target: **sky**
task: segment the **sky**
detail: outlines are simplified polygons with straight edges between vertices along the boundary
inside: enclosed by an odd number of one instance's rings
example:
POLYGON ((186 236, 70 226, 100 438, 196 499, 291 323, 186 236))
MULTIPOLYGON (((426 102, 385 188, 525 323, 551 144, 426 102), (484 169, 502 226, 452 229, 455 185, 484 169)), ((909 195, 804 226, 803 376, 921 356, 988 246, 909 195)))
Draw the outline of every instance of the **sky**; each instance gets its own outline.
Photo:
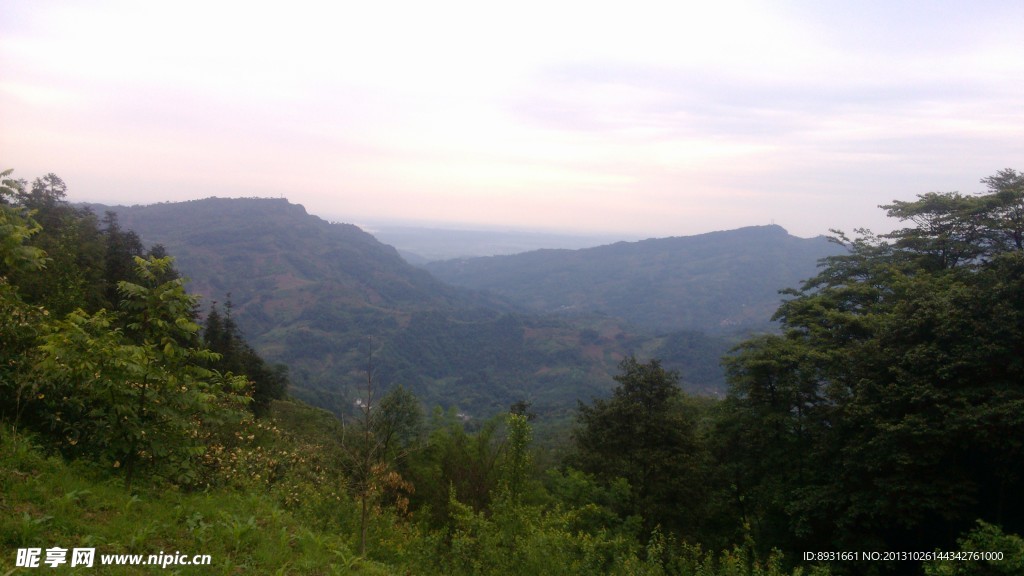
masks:
POLYGON ((357 223, 386 220, 474 228, 513 228, 662 237, 775 223, 802 237, 864 227, 883 233, 897 226, 877 206, 932 191, 983 192, 979 180, 1005 168, 1024 168, 1024 1, 648 1, 407 1, 5 0, 0 5, 0 167, 29 180, 53 171, 66 181, 70 201, 141 204, 209 197, 285 197, 324 219, 357 223))

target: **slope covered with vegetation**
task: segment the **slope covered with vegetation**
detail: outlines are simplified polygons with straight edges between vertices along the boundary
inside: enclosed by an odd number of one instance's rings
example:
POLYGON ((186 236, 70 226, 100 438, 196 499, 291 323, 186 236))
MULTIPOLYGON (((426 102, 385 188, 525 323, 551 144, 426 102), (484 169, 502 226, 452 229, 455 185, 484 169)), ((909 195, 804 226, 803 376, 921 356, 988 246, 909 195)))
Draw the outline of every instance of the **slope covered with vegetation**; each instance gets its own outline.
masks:
POLYGON ((132 207, 93 207, 114 212, 146 242, 167 246, 194 291, 208 302, 231 300, 233 317, 257 350, 271 361, 289 366, 293 393, 304 400, 339 413, 350 411, 371 358, 378 378, 388 386, 403 385, 431 404, 454 406, 475 417, 483 417, 520 400, 529 400, 540 413, 567 413, 579 398, 605 394, 611 388, 617 363, 629 353, 659 354, 670 367, 682 369, 688 390, 714 394, 724 393, 724 374, 718 359, 735 342, 697 332, 654 335, 614 317, 594 315, 558 316, 532 313, 493 296, 449 286, 402 260, 394 250, 352 225, 329 223, 282 199, 213 199, 132 207), (681 339, 688 345, 670 346, 681 339))

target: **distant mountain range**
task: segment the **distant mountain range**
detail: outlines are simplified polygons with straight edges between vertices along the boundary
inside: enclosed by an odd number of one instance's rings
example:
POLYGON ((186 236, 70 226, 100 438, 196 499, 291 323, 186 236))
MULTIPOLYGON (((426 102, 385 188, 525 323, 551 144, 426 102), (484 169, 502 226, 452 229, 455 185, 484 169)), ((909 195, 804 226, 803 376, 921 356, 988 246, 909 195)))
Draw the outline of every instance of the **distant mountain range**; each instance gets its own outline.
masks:
POLYGON ((667 367, 681 370, 685 386, 694 392, 720 394, 725 384, 718 361, 745 329, 763 329, 780 300, 776 290, 795 284, 814 273, 816 259, 835 248, 822 239, 798 240, 776 226, 690 237, 622 243, 583 250, 543 250, 517 255, 435 263, 425 270, 407 263, 395 250, 354 225, 329 223, 282 199, 210 199, 129 207, 92 205, 95 212, 116 211, 123 227, 135 230, 147 245, 163 244, 204 301, 232 302, 234 317, 250 342, 266 359, 290 366, 295 396, 341 413, 351 408, 370 368, 382 388, 402 383, 429 405, 455 406, 475 417, 494 413, 519 400, 531 401, 540 413, 567 413, 577 402, 609 391, 619 360, 626 354, 661 358, 667 367))
POLYGON ((633 324, 657 331, 690 330, 720 332, 769 328, 768 321, 780 303, 779 289, 794 286, 815 274, 817 260, 837 252, 840 248, 823 237, 804 239, 791 236, 782 227, 770 225, 691 236, 623 242, 581 250, 539 250, 515 255, 451 260, 426 264, 426 269, 446 283, 494 293, 538 313, 581 314, 597 313, 623 319, 633 324))

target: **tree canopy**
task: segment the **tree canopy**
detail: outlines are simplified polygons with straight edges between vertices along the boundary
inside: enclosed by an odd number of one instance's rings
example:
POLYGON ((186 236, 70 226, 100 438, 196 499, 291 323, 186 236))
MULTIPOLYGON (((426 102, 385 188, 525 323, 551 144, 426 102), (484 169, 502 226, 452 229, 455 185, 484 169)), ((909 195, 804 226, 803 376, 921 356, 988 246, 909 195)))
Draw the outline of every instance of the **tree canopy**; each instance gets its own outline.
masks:
POLYGON ((897 201, 882 208, 909 226, 879 237, 862 230, 854 240, 838 232, 834 240, 848 247, 848 253, 824 259, 819 274, 788 294, 777 314, 782 333, 746 341, 728 361, 731 390, 720 425, 720 443, 731 452, 733 481, 743 504, 740 513, 762 528, 758 541, 794 550, 875 545, 893 549, 925 549, 947 543, 980 519, 1020 531, 1024 526, 1024 450, 1024 247, 1020 241, 1024 176, 1011 169, 981 181, 989 186, 984 194, 928 193, 911 202, 897 201))
POLYGON ((659 524, 664 530, 694 531, 704 493, 704 483, 701 478, 701 448, 697 439, 695 419, 687 411, 679 384, 679 374, 662 368, 658 359, 643 364, 631 355, 620 363, 621 373, 614 378, 619 383, 609 399, 596 399, 589 405, 580 403, 574 435, 576 451, 574 463, 582 470, 610 480, 624 478, 630 485, 635 508, 631 512, 644 518, 649 531, 659 524))

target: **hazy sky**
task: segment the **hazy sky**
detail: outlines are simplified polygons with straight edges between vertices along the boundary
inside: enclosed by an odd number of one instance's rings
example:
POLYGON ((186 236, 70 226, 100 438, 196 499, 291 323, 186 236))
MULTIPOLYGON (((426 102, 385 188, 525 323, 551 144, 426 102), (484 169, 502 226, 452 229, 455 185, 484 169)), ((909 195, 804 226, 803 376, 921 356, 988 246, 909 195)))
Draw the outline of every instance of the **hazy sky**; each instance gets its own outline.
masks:
POLYGON ((776 222, 801 237, 856 227, 892 228, 876 205, 930 191, 981 192, 980 179, 1006 167, 1024 170, 1024 1, 967 1, 620 1, 288 1, 3 0, 0 4, 0 164, 27 180, 54 171, 68 183, 72 201, 140 203, 218 196, 284 196, 324 218, 358 223, 385 218, 668 236, 776 222))

